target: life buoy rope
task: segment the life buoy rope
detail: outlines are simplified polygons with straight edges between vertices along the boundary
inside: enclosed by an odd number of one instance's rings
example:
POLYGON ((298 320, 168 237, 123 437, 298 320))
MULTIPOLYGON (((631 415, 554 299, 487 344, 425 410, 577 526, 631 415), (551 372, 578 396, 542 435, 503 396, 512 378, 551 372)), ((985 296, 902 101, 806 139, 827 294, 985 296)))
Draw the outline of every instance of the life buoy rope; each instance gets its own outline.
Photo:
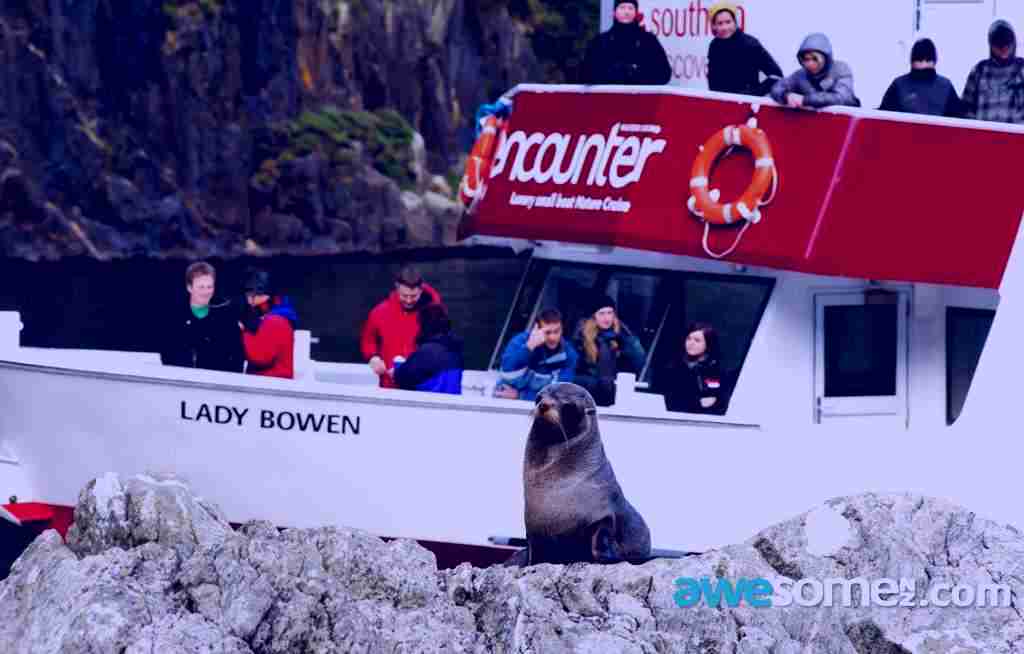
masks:
POLYGON ((703 246, 706 253, 713 258, 720 259, 734 252, 750 225, 760 222, 763 216, 760 208, 774 201, 779 185, 779 176, 769 141, 765 132, 757 127, 756 118, 752 118, 744 125, 731 125, 715 132, 700 149, 692 167, 689 185, 691 193, 687 203, 688 210, 705 223, 703 246), (754 174, 748 187, 735 202, 720 203, 720 190, 711 188, 710 178, 713 167, 720 158, 728 157, 736 147, 742 147, 751 151, 755 161, 754 174), (730 225, 739 220, 745 221, 732 246, 722 253, 713 252, 707 244, 711 225, 730 225))
POLYGON ((505 122, 494 115, 488 115, 482 122, 481 132, 474 145, 467 160, 465 171, 459 186, 460 199, 471 213, 484 195, 500 132, 504 132, 505 122))

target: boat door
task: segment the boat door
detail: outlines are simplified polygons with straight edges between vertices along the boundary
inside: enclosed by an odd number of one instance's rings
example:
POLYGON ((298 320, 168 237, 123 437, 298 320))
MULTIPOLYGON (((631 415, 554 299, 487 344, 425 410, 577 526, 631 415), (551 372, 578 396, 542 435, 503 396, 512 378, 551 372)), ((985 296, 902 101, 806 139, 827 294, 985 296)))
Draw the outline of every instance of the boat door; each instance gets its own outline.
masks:
MULTIPOLYGON (((988 52, 987 39, 988 29, 996 16, 996 0, 917 0, 917 38, 930 37, 935 43, 938 50, 937 71, 951 80, 958 91, 962 91, 971 70, 976 63, 986 57, 988 52)), ((1000 11, 1003 15, 1014 1, 1000 0, 1000 11)))
POLYGON ((854 417, 869 417, 906 423, 908 415, 907 373, 909 292, 871 287, 862 291, 824 292, 815 294, 815 422, 819 423, 854 417))

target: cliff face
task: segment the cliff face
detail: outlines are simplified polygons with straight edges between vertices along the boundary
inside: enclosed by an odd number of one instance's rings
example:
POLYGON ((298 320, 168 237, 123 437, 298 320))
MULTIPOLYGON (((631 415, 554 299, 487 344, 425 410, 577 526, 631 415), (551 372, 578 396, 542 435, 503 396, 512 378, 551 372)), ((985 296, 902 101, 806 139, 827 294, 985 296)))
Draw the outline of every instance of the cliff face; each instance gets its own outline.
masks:
POLYGON ((459 211, 451 199, 450 173, 468 144, 469 117, 478 105, 521 81, 540 79, 524 26, 501 4, 470 0, 57 0, 8 0, 0 5, 0 254, 31 258, 86 254, 103 257, 141 254, 204 256, 262 252, 324 253, 452 243, 459 211))

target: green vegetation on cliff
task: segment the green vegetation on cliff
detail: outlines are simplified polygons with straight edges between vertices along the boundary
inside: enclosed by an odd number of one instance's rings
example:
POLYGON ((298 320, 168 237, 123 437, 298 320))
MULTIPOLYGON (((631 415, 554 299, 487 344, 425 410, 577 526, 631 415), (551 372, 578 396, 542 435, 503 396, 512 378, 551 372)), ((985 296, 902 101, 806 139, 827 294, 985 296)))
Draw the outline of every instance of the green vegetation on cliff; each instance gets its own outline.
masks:
POLYGON ((546 70, 545 81, 550 83, 575 82, 589 41, 599 32, 600 16, 600 0, 583 0, 576 2, 566 2, 562 0, 482 0, 486 3, 494 5, 505 4, 512 15, 525 23, 529 27, 531 44, 535 54, 546 70))
POLYGON ((397 111, 390 109, 380 109, 375 112, 343 110, 331 105, 315 110, 306 110, 297 118, 272 128, 268 137, 259 145, 266 155, 252 180, 255 185, 262 188, 272 187, 277 181, 279 162, 304 157, 317 152, 328 160, 341 180, 351 179, 365 162, 382 174, 394 180, 404 189, 411 188, 415 182, 412 151, 413 129, 397 111))

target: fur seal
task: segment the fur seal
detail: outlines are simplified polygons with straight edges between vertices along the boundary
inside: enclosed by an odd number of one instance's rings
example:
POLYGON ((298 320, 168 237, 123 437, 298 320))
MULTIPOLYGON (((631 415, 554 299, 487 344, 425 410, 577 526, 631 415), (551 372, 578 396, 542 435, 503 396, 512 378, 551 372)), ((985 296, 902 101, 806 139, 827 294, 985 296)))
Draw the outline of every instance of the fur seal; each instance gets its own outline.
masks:
POLYGON ((599 432, 594 398, 583 388, 572 383, 557 383, 545 387, 537 396, 533 422, 525 450, 523 473, 527 546, 508 561, 508 565, 532 565, 542 563, 568 564, 574 562, 607 563, 648 560, 651 554, 650 531, 641 515, 626 499, 605 454, 599 432))

